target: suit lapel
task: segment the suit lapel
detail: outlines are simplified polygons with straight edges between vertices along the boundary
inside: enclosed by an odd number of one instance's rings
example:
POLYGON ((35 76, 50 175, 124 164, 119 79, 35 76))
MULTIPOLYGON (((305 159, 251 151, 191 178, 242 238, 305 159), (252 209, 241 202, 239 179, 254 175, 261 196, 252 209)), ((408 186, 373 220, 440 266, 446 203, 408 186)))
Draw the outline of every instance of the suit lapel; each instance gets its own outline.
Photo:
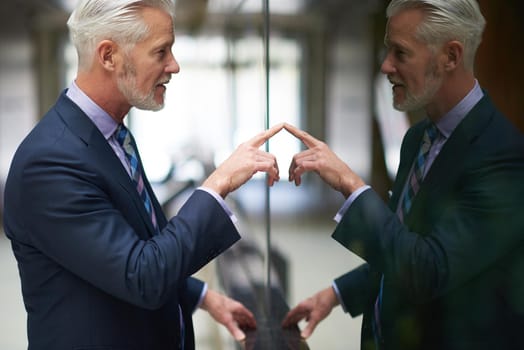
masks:
MULTIPOLYGON (((111 147, 103 135, 85 113, 63 93, 57 104, 57 109, 61 117, 70 130, 83 140, 86 144, 89 159, 99 163, 100 169, 107 172, 107 177, 113 179, 119 183, 121 187, 128 195, 135 208, 146 225, 148 229, 149 236, 153 236, 156 232, 149 216, 139 195, 134 183, 129 176, 111 147)), ((151 188, 146 178, 144 177, 145 184, 150 192, 151 188)), ((153 201, 156 209, 158 202, 155 198, 153 201)), ((152 197, 156 197, 151 192, 152 197)))
POLYGON ((427 204, 430 203, 435 206, 443 196, 450 193, 451 188, 457 181, 460 174, 462 174, 466 156, 470 150, 471 144, 486 127, 494 111, 494 106, 486 95, 466 116, 459 124, 452 133, 439 154, 435 159, 432 165, 420 187, 419 191, 413 201, 412 207, 406 218, 406 224, 409 224, 418 218, 425 217, 427 209, 427 204))

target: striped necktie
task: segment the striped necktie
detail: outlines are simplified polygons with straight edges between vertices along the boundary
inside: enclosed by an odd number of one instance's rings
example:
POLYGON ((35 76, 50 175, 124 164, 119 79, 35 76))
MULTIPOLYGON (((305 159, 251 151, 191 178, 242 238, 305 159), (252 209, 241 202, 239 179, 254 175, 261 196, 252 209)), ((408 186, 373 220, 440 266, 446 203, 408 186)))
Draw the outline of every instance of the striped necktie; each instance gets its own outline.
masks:
MULTIPOLYGON (((122 124, 120 124, 115 132, 116 139, 123 149, 129 164, 131 172, 131 176, 136 186, 138 192, 150 217, 156 231, 158 232, 158 226, 152 202, 148 192, 144 185, 141 169, 138 158, 138 152, 132 139, 130 131, 122 124)), ((179 349, 183 350, 185 346, 185 327, 182 310, 179 304, 178 308, 180 325, 180 338, 179 349)))
MULTIPOLYGON (((426 173, 426 162, 431 148, 440 133, 434 123, 430 123, 425 130, 419 152, 414 162, 407 186, 397 210, 397 214, 400 220, 404 222, 405 215, 409 212, 414 198, 418 191, 426 173)), ((374 311, 372 323, 373 332, 377 349, 381 349, 382 339, 382 332, 380 318, 382 303, 384 276, 383 274, 380 281, 380 289, 374 305, 374 311)))
POLYGON ((158 232, 158 226, 156 217, 150 196, 146 188, 145 187, 140 164, 139 163, 138 154, 130 133, 128 129, 122 124, 120 124, 115 132, 116 139, 123 149, 130 167, 131 177, 135 184, 138 192, 142 200, 146 210, 154 227, 158 232))
POLYGON ((418 154, 415 160, 409 180, 408 185, 401 202, 397 209, 397 213, 401 221, 403 222, 405 216, 410 210, 413 200, 419 189, 426 172, 425 168, 430 149, 440 133, 434 123, 430 123, 425 130, 421 146, 418 154))

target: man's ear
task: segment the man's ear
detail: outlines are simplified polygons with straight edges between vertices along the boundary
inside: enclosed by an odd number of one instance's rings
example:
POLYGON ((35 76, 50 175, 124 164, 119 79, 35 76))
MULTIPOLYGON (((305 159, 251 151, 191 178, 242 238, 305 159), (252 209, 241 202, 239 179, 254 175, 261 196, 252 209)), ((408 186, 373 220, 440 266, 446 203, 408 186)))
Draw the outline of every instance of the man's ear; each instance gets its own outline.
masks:
POLYGON ((445 44, 444 48, 445 58, 445 62, 444 67, 446 71, 450 71, 455 69, 459 66, 461 66, 463 61, 464 49, 463 44, 458 41, 453 40, 445 44))
POLYGON ((113 71, 115 69, 116 65, 118 48, 117 44, 113 41, 109 40, 102 40, 97 46, 96 53, 99 64, 105 69, 109 71, 113 71))

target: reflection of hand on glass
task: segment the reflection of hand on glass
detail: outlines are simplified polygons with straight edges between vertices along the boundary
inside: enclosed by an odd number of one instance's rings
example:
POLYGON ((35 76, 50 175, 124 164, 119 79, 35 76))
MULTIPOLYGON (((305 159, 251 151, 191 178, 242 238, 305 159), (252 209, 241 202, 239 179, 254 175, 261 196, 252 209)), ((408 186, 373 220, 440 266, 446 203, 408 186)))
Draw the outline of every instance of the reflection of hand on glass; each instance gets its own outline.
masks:
POLYGON ((310 171, 314 171, 318 173, 322 180, 335 189, 343 194, 346 198, 359 188, 365 185, 364 181, 357 175, 323 142, 315 138, 306 132, 286 123, 283 128, 302 141, 308 149, 297 154, 293 158, 289 170, 289 181, 294 181, 298 187, 301 183, 301 177, 303 173, 310 171))
POLYGON ((299 303, 296 307, 289 311, 282 322, 282 326, 285 328, 297 325, 302 320, 306 320, 307 324, 301 333, 302 338, 307 339, 313 332, 318 324, 328 316, 333 308, 339 304, 338 299, 332 287, 328 287, 312 296, 299 303))

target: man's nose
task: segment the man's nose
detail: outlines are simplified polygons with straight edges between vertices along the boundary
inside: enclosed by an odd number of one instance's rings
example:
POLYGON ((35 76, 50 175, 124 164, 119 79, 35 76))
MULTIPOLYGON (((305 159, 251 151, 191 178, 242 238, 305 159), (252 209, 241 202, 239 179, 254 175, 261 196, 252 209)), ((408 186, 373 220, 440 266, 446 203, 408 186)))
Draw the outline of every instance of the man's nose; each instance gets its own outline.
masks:
POLYGON ((179 72, 180 71, 180 67, 177 60, 176 59, 173 54, 172 52, 170 55, 170 60, 167 66, 166 67, 166 73, 175 74, 179 72))
POLYGON ((392 63, 390 54, 387 54, 384 58, 382 63, 381 65, 381 69, 380 69, 383 74, 388 75, 394 73, 395 71, 394 65, 392 63))

